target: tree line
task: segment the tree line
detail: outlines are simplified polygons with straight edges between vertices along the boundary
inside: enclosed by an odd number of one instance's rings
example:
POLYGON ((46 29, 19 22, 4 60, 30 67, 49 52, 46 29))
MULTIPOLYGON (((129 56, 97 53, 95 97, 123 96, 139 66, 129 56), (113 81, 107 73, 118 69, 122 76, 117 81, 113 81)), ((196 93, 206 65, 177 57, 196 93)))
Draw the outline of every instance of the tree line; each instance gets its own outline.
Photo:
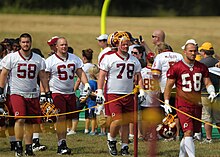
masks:
MULTIPOLYGON (((218 0, 165 0, 167 1, 161 0, 111 0, 108 13, 109 16, 128 16, 130 17, 135 16, 139 17, 152 16, 220 16, 220 1, 218 0)), ((86 15, 99 16, 101 13, 101 11, 104 0, 0 0, 0 13, 22 13, 45 14, 52 14, 75 15, 86 15)))

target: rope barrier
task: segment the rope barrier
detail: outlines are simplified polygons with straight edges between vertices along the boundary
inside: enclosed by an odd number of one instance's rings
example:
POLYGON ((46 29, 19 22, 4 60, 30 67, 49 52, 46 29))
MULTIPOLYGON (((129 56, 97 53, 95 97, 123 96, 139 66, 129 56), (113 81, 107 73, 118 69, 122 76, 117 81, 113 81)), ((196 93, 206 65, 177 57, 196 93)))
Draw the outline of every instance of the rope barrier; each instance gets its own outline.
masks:
MULTIPOLYGON (((87 108, 80 110, 69 112, 59 114, 44 116, 18 116, 4 115, 0 115, 0 117, 15 118, 13 117, 20 118, 49 118, 55 116, 60 116, 64 115, 73 114, 79 112, 85 111, 90 109, 97 108, 97 106, 92 106, 94 107, 87 108)), ((207 122, 204 121, 200 119, 186 113, 178 109, 173 106, 172 107, 169 103, 168 105, 173 109, 174 109, 179 112, 186 115, 187 116, 201 122, 209 125, 213 127, 217 127, 215 128, 220 129, 220 127, 211 123, 207 122)), ((105 105, 113 102, 128 96, 132 94, 135 94, 139 92, 139 89, 140 87, 136 85, 132 92, 122 96, 118 98, 104 103, 103 105, 105 105)), ((157 100, 164 104, 165 104, 165 102, 157 98, 157 100)), ((146 92, 150 92, 151 91, 143 90, 146 92)), ((208 94, 206 93, 201 93, 204 94, 208 94)), ((220 92, 216 93, 219 94, 220 92)), ((176 92, 171 92, 174 93, 176 92)))

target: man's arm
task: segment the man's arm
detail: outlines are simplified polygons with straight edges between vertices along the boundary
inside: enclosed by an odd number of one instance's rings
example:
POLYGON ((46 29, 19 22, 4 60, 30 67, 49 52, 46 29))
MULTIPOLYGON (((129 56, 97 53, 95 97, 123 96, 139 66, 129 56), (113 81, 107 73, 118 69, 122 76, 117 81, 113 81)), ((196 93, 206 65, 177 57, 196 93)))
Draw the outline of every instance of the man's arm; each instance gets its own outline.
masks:
POLYGON ((41 87, 40 88, 41 92, 45 92, 45 93, 50 91, 49 86, 49 74, 51 74, 44 71, 46 70, 41 70, 39 73, 40 82, 41 84, 40 83, 41 87))
POLYGON ((88 81, 87 77, 85 73, 82 69, 83 68, 78 68, 76 71, 76 73, 79 78, 84 85, 87 83, 88 83, 88 81))
POLYGON ((7 77, 9 73, 9 69, 8 71, 7 69, 3 67, 0 75, 0 87, 3 88, 5 87, 5 82, 6 84, 7 77))
POLYGON ((98 81, 98 86, 97 84, 98 89, 102 89, 102 91, 104 86, 105 80, 105 76, 106 78, 107 72, 105 71, 100 69, 98 81))
POLYGON ((164 92, 164 100, 169 100, 171 95, 172 87, 173 87, 176 80, 174 79, 169 79, 168 77, 166 84, 164 92))

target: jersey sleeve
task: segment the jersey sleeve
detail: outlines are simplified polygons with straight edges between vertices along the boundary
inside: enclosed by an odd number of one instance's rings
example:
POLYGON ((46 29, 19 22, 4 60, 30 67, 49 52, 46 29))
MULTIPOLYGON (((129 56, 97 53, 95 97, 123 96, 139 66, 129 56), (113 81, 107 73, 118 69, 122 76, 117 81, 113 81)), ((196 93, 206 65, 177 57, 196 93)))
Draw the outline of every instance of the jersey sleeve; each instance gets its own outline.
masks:
MULTIPOLYGON (((46 59, 45 62, 46 67, 45 70, 47 72, 51 72, 50 65, 51 62, 49 61, 51 61, 50 57, 46 59)), ((52 57, 52 56, 51 55, 51 57, 52 57)))
POLYGON ((157 55, 152 66, 152 69, 151 70, 153 75, 160 75, 162 70, 160 59, 161 59, 160 55, 157 55))
POLYGON ((12 69, 12 64, 10 60, 11 60, 12 55, 10 54, 7 55, 2 59, 1 64, 1 68, 3 68, 3 67, 7 69, 8 70, 12 69))
POLYGON ((101 61, 99 65, 99 67, 101 70, 108 71, 109 70, 108 65, 108 60, 109 56, 105 56, 101 61))
POLYGON ((166 78, 173 79, 177 78, 177 76, 175 68, 177 66, 171 66, 168 70, 166 76, 168 77, 166 78))

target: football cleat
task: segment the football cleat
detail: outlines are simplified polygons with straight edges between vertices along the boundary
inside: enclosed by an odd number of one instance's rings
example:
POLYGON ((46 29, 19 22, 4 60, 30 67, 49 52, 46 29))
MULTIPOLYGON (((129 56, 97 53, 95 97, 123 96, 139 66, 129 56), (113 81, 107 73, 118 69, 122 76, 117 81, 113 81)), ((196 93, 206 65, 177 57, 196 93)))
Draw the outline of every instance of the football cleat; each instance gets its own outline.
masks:
POLYGON ((30 144, 26 145, 25 156, 35 156, 35 154, 33 152, 32 146, 33 145, 30 144))
POLYGON ((65 140, 62 140, 62 142, 60 146, 58 146, 57 154, 60 155, 62 155, 69 154, 67 155, 71 154, 71 149, 68 148, 65 140))
POLYGON ((44 151, 48 148, 44 145, 41 145, 39 141, 39 138, 35 138, 34 140, 33 138, 33 142, 32 146, 33 152, 40 151, 44 151))
POLYGON ((107 140, 107 144, 109 151, 110 155, 113 156, 117 156, 117 149, 116 145, 117 141, 111 141, 107 140))
POLYGON ((156 130, 160 136, 166 139, 169 139, 175 136, 177 131, 176 124, 174 120, 174 116, 170 114, 168 114, 167 117, 166 117, 162 120, 162 124, 159 124, 156 129, 156 130))
POLYGON ((129 148, 130 147, 126 146, 125 147, 121 149, 120 154, 123 156, 131 156, 131 155, 128 150, 129 148))
POLYGON ((23 152, 22 141, 16 141, 15 146, 15 157, 18 157, 23 156, 23 152))

